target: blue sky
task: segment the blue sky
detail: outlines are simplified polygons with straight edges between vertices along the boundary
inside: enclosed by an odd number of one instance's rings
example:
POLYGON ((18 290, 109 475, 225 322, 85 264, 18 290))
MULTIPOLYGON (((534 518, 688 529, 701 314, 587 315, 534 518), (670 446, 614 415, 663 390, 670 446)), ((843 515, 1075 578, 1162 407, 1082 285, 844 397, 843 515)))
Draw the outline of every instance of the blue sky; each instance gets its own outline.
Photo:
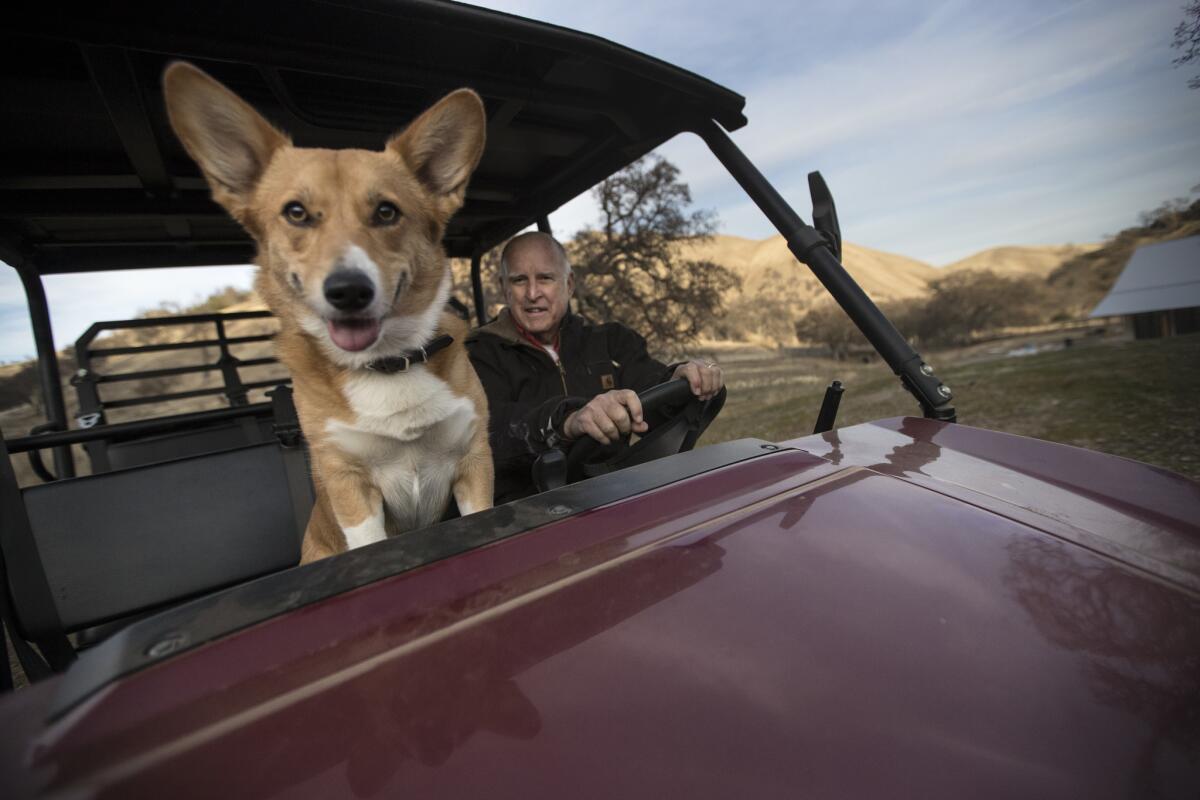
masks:
MULTIPOLYGON (((777 2, 770 0, 618 0, 600 3, 567 3, 560 0, 507 0, 478 4, 583 30, 683 66, 745 95, 750 124, 732 137, 804 217, 809 213, 805 175, 820 168, 836 197, 844 235, 849 241, 942 265, 992 246, 1094 241, 1136 222, 1139 212, 1191 191, 1200 179, 1200 92, 1185 87, 1191 72, 1171 66, 1173 28, 1182 18, 1183 0, 1055 2, 777 2)), ((226 284, 249 286, 250 270, 167 270, 128 281, 118 274, 50 277, 45 281, 59 345, 70 343, 91 321, 127 317, 164 299, 188 303, 226 284)), ((754 239, 774 232, 698 140, 690 136, 671 141, 660 152, 679 165, 698 206, 717 210, 722 232, 754 239)), ((0 269, 0 361, 33 354, 20 284, 11 269, 0 269)), ((556 232, 566 236, 595 219, 594 203, 585 195, 550 217, 556 232)))

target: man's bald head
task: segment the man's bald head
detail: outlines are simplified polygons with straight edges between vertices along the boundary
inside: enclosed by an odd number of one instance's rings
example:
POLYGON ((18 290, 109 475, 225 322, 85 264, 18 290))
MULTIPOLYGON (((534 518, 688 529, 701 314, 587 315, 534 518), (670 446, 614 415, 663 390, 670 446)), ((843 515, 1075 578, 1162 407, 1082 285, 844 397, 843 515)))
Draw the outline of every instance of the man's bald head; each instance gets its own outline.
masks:
POLYGON ((570 268, 569 260, 564 247, 550 234, 538 231, 533 231, 520 234, 509 241, 502 250, 500 260, 500 276, 502 284, 507 282, 510 265, 514 259, 526 256, 533 257, 544 256, 549 262, 557 265, 562 271, 564 277, 569 274, 570 268))

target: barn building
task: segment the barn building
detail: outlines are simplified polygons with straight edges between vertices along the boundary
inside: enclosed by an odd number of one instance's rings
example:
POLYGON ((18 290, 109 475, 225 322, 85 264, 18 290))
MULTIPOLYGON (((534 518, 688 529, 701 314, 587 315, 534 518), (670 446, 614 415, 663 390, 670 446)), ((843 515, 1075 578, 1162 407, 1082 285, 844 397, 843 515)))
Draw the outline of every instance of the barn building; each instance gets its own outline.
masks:
POLYGON ((1091 317, 1123 316, 1138 339, 1154 338, 1200 332, 1200 235, 1187 238, 1145 245, 1137 248, 1108 294, 1091 313, 1091 317))

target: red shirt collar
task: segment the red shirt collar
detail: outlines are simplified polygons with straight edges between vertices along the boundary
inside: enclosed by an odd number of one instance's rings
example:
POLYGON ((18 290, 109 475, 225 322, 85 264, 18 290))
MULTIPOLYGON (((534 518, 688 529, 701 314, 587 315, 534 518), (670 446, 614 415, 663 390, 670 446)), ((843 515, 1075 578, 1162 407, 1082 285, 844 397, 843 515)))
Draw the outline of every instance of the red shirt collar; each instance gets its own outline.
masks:
POLYGON ((562 323, 561 320, 558 328, 555 332, 553 344, 547 345, 525 329, 517 322, 514 315, 513 320, 514 325, 521 336, 527 341, 540 349, 545 349, 548 345, 557 352, 559 348, 562 323))

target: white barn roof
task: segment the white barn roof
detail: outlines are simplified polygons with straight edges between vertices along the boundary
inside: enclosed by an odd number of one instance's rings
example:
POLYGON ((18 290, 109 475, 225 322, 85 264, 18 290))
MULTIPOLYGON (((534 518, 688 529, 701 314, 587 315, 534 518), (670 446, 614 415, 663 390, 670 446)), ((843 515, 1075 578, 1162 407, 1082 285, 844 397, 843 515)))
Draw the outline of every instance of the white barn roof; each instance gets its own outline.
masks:
POLYGON ((1200 306, 1200 235, 1187 238, 1141 246, 1137 248, 1109 293, 1091 313, 1091 317, 1123 315, 1200 306))

